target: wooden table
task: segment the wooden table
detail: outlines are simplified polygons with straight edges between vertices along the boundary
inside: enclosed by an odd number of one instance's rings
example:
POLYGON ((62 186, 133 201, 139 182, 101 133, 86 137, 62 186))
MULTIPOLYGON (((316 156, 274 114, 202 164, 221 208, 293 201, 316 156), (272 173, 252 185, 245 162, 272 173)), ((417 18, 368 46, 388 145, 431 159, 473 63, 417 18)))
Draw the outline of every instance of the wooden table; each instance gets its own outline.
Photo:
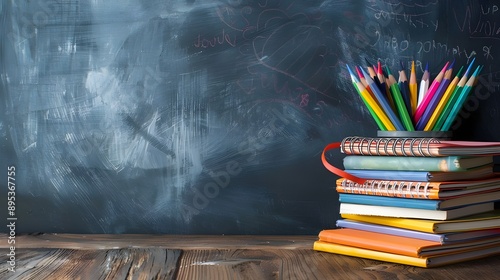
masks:
POLYGON ((500 272, 500 257, 496 256, 437 268, 427 269, 313 251, 311 247, 317 236, 199 236, 159 235, 92 235, 60 234, 16 235, 15 263, 16 267, 15 272, 8 271, 9 251, 8 236, 0 233, 0 279, 171 279, 368 279, 498 279, 500 272))

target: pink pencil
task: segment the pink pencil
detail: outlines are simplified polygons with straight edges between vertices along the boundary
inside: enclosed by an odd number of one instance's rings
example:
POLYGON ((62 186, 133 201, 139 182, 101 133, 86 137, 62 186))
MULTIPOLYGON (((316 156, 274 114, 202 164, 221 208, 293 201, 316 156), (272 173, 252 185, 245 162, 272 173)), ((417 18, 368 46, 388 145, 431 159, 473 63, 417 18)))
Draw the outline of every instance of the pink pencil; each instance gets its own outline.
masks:
POLYGON ((449 62, 447 62, 443 68, 437 76, 433 81, 425 95, 424 98, 417 108, 414 115, 414 122, 417 123, 422 116, 429 104, 437 90, 438 89, 441 82, 447 69, 449 62))

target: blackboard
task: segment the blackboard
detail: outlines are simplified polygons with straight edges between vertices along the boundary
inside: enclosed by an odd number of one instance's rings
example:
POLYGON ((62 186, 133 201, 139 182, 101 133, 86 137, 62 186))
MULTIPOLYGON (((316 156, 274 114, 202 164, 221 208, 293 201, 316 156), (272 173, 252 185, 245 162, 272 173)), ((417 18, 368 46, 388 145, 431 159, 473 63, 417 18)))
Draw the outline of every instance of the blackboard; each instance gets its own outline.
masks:
MULTIPOLYGON (((322 166, 319 155, 326 145, 348 136, 375 136, 378 128, 349 81, 345 65, 365 65, 367 59, 392 67, 415 59, 419 78, 427 62, 433 77, 446 61, 454 60, 463 66, 473 58, 484 67, 477 86, 453 128, 455 137, 467 140, 500 141, 500 132, 494 123, 499 120, 500 40, 499 6, 493 1, 308 1, 237 0, 217 1, 174 0, 81 1, 40 0, 36 1, 4 1, 0 3, 1 123, 2 198, 7 194, 7 172, 15 168, 16 232, 233 234, 317 234, 320 229, 333 227, 338 216, 338 198, 334 189, 336 177, 322 166)), ((329 160, 341 167, 341 154, 331 154, 329 160)), ((6 199, 2 199, 0 215, 4 220, 7 215, 6 199)))

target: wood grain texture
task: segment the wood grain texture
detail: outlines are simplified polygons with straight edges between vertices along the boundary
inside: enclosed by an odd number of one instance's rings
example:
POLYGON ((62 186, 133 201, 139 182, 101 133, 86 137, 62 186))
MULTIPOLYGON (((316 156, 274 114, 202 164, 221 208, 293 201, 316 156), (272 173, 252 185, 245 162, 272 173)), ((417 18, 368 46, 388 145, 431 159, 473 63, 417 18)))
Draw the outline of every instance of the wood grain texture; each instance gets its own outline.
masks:
POLYGON ((181 254, 181 250, 170 250, 150 248, 148 249, 126 249, 104 250, 84 250, 62 249, 19 249, 16 253, 16 272, 11 272, 7 270, 7 250, 4 249, 0 250, 2 254, 0 261, 0 279, 105 279, 175 279, 175 274, 177 271, 177 263, 181 254))
MULTIPOLYGON (((99 234, 90 235, 76 234, 32 234, 28 235, 21 235, 16 238, 16 247, 21 248, 55 248, 78 249, 103 249, 136 248, 150 247, 176 249, 219 249, 223 248, 238 249, 245 249, 249 248, 256 249, 276 248, 287 249, 307 249, 312 248, 313 242, 318 238, 314 236, 269 236, 261 235, 257 236, 245 235, 221 235, 217 236, 195 235, 159 235, 137 234, 121 234, 117 235, 99 234)), ((0 234, 0 248, 8 248, 10 244, 7 244, 8 236, 5 234, 0 234)))
POLYGON ((500 273, 500 258, 496 256, 437 268, 427 269, 314 251, 311 242, 316 236, 174 236, 74 235, 22 235, 16 237, 16 272, 8 272, 8 251, 4 237, 0 242, 0 279, 152 279, 325 279, 462 279, 495 279, 500 273))

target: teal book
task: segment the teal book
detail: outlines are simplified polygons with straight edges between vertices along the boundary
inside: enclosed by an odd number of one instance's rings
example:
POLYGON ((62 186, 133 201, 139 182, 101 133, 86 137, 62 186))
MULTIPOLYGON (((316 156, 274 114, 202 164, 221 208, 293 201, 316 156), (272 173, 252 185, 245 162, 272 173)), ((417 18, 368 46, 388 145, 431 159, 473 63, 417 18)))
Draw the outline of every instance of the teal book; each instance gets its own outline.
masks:
POLYGON ((494 163, 493 162, 493 156, 479 156, 475 157, 457 156, 433 157, 419 157, 397 156, 373 156, 352 155, 344 157, 343 164, 345 169, 381 170, 393 170, 416 171, 436 171, 449 172, 464 171, 473 168, 494 163))
POLYGON ((417 171, 395 170, 381 170, 345 169, 344 171, 359 178, 384 180, 407 181, 432 182, 439 182, 461 180, 471 180, 492 177, 495 175, 493 168, 493 164, 486 165, 461 171, 452 172, 436 171, 417 171))
POLYGON ((360 204, 364 205, 387 206, 419 209, 434 210, 443 210, 466 206, 481 203, 499 201, 500 199, 500 191, 495 191, 491 192, 488 192, 466 195, 448 199, 437 200, 429 199, 403 198, 372 195, 339 193, 339 200, 341 203, 360 204))

